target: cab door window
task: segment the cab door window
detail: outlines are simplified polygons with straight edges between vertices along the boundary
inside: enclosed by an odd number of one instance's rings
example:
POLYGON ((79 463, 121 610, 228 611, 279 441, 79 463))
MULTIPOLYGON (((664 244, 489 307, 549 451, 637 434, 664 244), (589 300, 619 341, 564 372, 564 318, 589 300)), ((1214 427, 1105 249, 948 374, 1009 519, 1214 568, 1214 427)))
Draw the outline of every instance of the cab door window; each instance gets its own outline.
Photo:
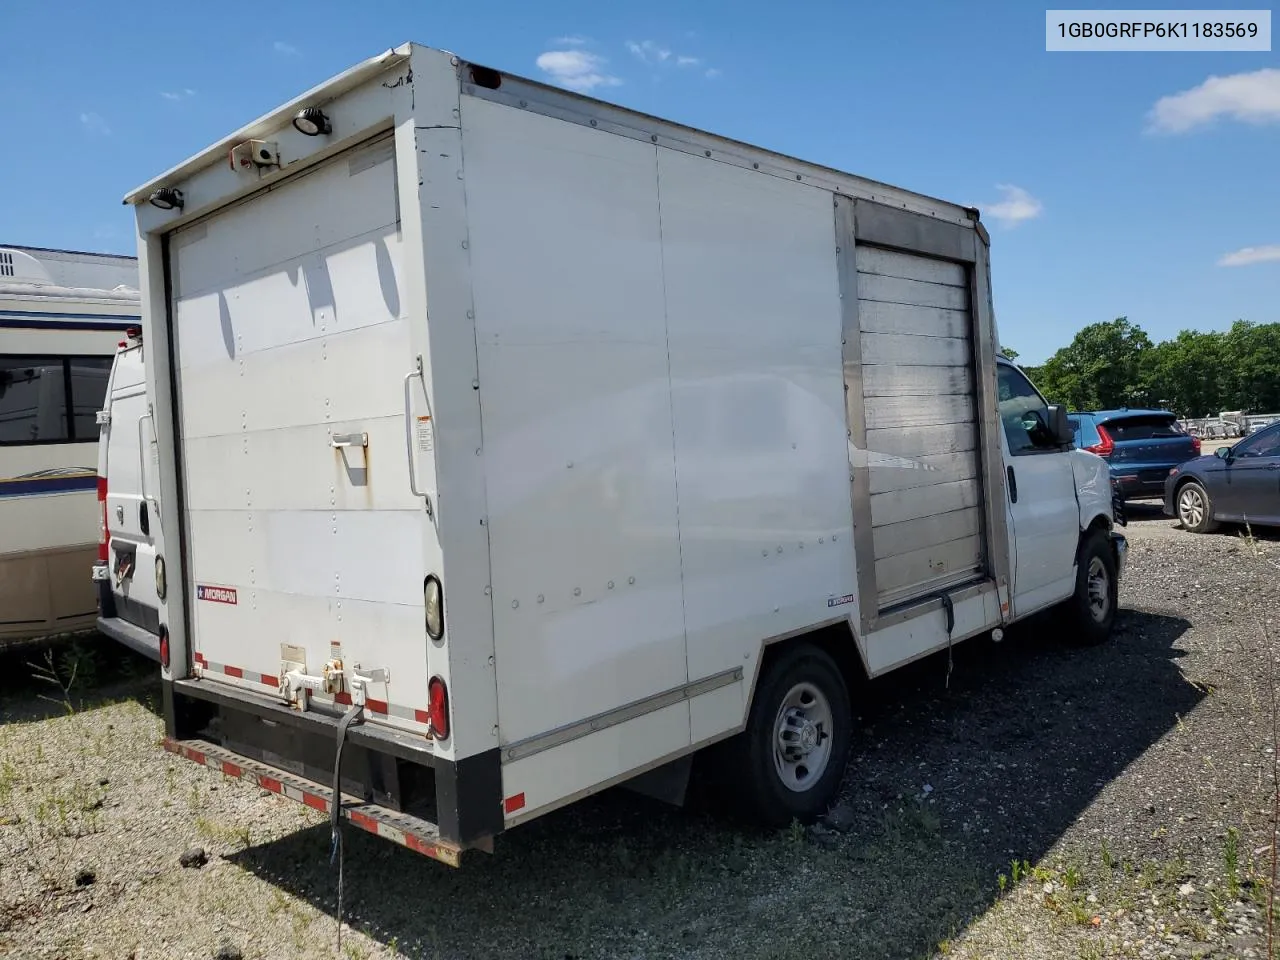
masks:
POLYGON ((1014 367, 999 363, 998 370, 999 412, 1011 455, 1017 456, 1043 452, 1055 452, 1060 449, 1054 442, 1049 430, 1048 405, 1027 378, 1014 367))

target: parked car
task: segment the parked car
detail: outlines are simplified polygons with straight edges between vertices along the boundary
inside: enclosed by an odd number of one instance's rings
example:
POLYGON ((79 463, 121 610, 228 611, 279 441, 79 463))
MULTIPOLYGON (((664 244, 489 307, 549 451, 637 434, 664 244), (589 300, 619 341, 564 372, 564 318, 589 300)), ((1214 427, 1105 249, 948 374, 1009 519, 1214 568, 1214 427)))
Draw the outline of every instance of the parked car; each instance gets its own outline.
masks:
POLYGON ((1101 456, 1108 461, 1114 487, 1124 500, 1163 496, 1166 478, 1171 469, 1201 454, 1200 440, 1190 435, 1169 410, 1118 410, 1071 413, 1069 419, 1075 432, 1077 446, 1101 456))
POLYGON ((1219 447, 1213 455, 1200 457, 1170 470, 1165 482, 1164 509, 1166 514, 1177 517, 1188 531, 1195 533, 1211 532, 1221 521, 1280 526, 1280 421, 1259 430, 1232 446, 1219 447))

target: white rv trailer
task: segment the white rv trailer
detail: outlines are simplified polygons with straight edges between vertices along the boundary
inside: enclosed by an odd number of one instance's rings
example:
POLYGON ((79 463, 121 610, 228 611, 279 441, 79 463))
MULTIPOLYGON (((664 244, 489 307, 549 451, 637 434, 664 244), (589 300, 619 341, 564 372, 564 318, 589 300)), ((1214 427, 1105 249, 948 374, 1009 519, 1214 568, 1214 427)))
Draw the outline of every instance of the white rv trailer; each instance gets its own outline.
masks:
POLYGON ((159 448, 160 541, 171 576, 159 628, 168 750, 332 813, 450 864, 514 826, 612 784, 630 782, 678 798, 691 754, 717 743, 740 795, 768 823, 816 816, 834 795, 853 731, 847 679, 885 671, 1059 603, 1082 641, 1107 637, 1126 546, 1114 525, 1106 462, 1072 447, 1064 409, 1047 405, 1018 369, 997 355, 985 232, 976 211, 669 123, 409 44, 369 60, 270 113, 128 195, 138 221, 148 393, 159 448))
POLYGON ((140 324, 136 258, 27 247, 0 247, 0 645, 93 628, 96 618, 95 594, 89 571, 99 548, 101 519, 96 503, 98 420, 114 351, 126 328, 140 324))

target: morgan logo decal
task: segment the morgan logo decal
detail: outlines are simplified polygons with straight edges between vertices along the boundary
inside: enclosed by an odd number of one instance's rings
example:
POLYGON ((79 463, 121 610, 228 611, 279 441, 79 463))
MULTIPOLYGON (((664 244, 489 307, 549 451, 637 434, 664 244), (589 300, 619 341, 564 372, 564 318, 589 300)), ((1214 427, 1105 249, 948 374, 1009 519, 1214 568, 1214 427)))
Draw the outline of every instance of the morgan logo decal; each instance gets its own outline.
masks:
POLYGON ((236 589, 205 585, 197 585, 197 599, 201 600, 236 605, 238 602, 236 589))
POLYGON ((829 608, 851 603, 855 602, 856 597, 852 594, 834 598, 829 598, 827 602, 829 608))

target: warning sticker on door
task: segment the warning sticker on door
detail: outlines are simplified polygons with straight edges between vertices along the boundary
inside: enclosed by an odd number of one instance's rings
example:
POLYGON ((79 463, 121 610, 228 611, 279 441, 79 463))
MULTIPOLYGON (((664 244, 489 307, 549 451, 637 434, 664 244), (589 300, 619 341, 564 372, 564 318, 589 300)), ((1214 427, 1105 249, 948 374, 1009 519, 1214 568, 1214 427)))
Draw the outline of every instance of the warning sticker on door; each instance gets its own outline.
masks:
POLYGON ((418 451, 422 453, 432 453, 434 448, 433 427, 430 414, 417 417, 417 429, 416 430, 418 451))
POLYGON ((234 588, 229 588, 197 584, 197 599, 201 600, 235 605, 238 603, 237 592, 234 588))
POLYGON ((856 597, 852 594, 839 597, 829 598, 827 602, 828 608, 855 602, 856 597))

